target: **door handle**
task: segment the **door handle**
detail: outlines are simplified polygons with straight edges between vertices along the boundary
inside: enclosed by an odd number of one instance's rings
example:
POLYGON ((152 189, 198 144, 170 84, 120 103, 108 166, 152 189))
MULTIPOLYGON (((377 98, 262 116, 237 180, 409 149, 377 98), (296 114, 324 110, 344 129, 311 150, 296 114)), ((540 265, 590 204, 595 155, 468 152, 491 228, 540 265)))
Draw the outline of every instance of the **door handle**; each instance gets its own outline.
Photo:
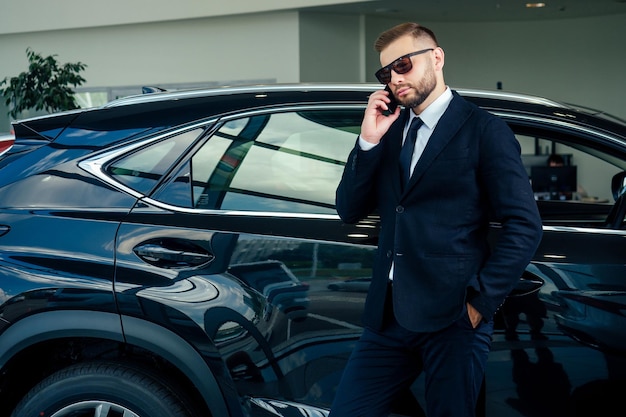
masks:
POLYGON ((174 269, 197 267, 212 261, 215 257, 213 254, 196 244, 178 239, 166 239, 162 240, 146 242, 135 247, 133 251, 138 257, 149 264, 163 268, 174 269))

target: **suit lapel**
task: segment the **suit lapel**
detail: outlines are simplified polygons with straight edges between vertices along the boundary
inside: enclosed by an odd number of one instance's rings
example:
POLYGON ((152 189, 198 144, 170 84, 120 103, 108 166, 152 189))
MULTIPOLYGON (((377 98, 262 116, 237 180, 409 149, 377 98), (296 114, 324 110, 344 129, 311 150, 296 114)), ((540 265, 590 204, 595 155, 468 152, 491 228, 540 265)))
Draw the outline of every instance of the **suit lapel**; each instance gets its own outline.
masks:
POLYGON ((455 92, 454 96, 448 107, 438 122, 421 156, 416 165, 413 173, 407 185, 404 193, 412 189, 428 169, 434 160, 442 151, 449 142, 456 134, 467 120, 472 110, 455 92))

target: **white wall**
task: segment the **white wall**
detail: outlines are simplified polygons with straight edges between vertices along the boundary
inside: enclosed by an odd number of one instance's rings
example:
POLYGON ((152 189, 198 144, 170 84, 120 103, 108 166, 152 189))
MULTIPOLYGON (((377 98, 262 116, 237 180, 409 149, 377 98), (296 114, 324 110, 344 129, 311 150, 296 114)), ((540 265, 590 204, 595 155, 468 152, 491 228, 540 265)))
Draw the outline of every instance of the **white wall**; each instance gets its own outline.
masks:
POLYGON ((364 62, 364 52, 362 46, 364 25, 361 17, 354 15, 331 15, 320 13, 301 13, 300 18, 300 80, 307 82, 344 82, 353 83, 365 80, 359 75, 362 71, 364 62))
MULTIPOLYGON (((0 0, 0 35, 5 34, 57 30, 168 21, 269 12, 296 10, 300 8, 337 4, 337 0, 214 0, 108 0, 104 1, 92 0, 0 0)), ((341 3, 359 2, 363 0, 341 0, 341 3)))
POLYGON ((0 56, 4 57, 0 66, 0 78, 4 78, 4 74, 13 76, 27 69, 25 49, 29 47, 43 55, 56 54, 60 63, 81 61, 89 66, 82 74, 86 81, 84 87, 139 85, 166 83, 228 82, 232 80, 259 79, 274 79, 279 82, 295 82, 299 80, 299 66, 296 58, 299 54, 299 41, 297 36, 284 36, 298 33, 298 14, 294 12, 280 12, 258 15, 246 15, 139 24, 6 35, 0 37, 0 56))
MULTIPOLYGON (((80 88, 118 87, 129 86, 185 84, 204 85, 268 82, 298 82, 300 78, 299 55, 299 18, 297 12, 278 12, 261 14, 232 16, 113 26, 0 35, 0 80, 18 75, 29 67, 25 51, 29 47, 44 56, 55 54, 59 63, 82 62, 88 66, 81 74, 86 81, 80 88)), ((3 100, 0 104, 0 134, 9 130, 10 124, 3 100)), ((129 90, 129 94, 138 94, 140 89, 129 90)))
MULTIPOLYGON (((86 81, 83 87, 91 88, 148 85, 239 83, 247 81, 304 82, 375 82, 373 74, 380 64, 372 45, 379 33, 400 21, 351 15, 332 15, 286 11, 269 12, 165 21, 157 21, 153 13, 154 22, 17 33, 0 30, 0 79, 16 75, 27 68, 25 51, 27 46, 44 55, 56 54, 60 63, 81 61, 89 66, 83 74, 86 81)), ((626 48, 622 45, 626 35, 626 14, 570 20, 482 23, 421 22, 435 31, 446 53, 445 80, 454 87, 495 89, 498 81, 503 83, 504 90, 534 94, 605 110, 626 120, 626 48)), ((0 102, 0 132, 8 123, 0 102)), ((240 0, 232 4, 258 4, 251 0, 240 0)), ((189 16, 190 0, 183 3, 189 16)), ((419 20, 419 16, 406 16, 406 20, 419 20)), ((119 6, 121 0, 114 0, 111 7, 119 6)), ((74 0, 60 0, 62 4, 71 4, 74 0)), ((81 17, 73 14, 74 21, 82 22, 81 17)), ((23 8, 34 3, 28 0, 23 8)))

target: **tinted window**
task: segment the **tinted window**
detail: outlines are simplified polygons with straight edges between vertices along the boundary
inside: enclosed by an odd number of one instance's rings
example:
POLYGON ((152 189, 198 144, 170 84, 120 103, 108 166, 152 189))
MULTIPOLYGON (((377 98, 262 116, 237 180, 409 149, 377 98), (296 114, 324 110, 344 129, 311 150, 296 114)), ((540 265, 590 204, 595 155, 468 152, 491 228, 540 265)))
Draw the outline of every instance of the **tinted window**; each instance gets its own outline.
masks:
POLYGON ((158 182, 174 163, 200 134, 203 129, 195 129, 158 142, 147 147, 143 148, 112 162, 107 168, 107 172, 114 178, 121 183, 133 189, 145 194, 152 190, 158 182))
POLYGON ((313 111, 270 114, 232 120, 224 124, 194 155, 164 192, 155 197, 167 203, 202 209, 210 209, 327 214, 335 213, 334 205, 335 191, 348 155, 356 140, 362 117, 362 110, 346 110, 342 111, 313 111))

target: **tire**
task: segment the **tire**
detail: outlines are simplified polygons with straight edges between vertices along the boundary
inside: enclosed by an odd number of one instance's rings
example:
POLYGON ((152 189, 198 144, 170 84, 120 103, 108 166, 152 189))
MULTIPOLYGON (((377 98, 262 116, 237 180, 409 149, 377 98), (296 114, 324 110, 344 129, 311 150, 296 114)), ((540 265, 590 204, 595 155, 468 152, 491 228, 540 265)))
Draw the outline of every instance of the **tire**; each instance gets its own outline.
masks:
POLYGON ((182 400, 158 378, 140 369, 124 364, 105 362, 77 364, 54 373, 34 387, 20 402, 10 417, 45 416, 54 417, 91 416, 110 417, 114 416, 137 417, 194 417, 186 408, 182 400))

